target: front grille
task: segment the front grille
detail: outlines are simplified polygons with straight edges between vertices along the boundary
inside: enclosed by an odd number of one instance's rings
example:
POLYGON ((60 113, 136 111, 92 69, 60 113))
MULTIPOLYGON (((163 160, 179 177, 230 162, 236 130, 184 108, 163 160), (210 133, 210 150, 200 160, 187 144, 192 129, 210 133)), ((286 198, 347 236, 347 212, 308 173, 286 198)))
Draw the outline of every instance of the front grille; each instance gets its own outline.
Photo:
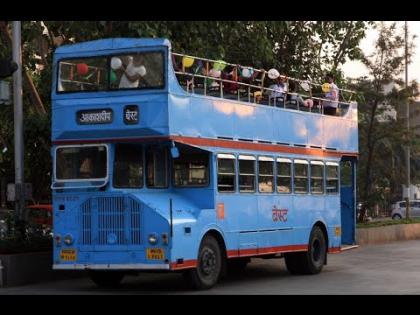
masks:
POLYGON ((83 203, 80 208, 81 212, 81 237, 82 245, 137 245, 141 244, 141 204, 135 200, 129 197, 96 197, 90 198, 83 203))

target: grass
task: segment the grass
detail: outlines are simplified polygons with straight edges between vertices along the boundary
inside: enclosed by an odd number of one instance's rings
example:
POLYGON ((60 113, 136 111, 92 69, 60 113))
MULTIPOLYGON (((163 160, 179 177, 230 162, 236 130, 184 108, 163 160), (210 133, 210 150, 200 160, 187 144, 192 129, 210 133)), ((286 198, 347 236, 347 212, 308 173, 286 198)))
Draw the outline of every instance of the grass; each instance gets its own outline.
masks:
POLYGON ((363 223, 357 223, 357 228, 366 228, 379 227, 392 225, 405 224, 409 224, 420 223, 420 218, 414 218, 410 219, 406 219, 396 220, 390 219, 382 221, 374 221, 363 223))

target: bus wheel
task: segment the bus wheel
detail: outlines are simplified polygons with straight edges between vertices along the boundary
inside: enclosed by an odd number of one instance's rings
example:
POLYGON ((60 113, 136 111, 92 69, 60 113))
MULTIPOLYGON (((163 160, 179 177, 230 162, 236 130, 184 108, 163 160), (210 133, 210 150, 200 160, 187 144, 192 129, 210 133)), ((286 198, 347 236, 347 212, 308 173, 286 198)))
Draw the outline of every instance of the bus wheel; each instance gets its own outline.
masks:
POLYGON ((208 234, 203 240, 200 246, 197 263, 197 267, 193 269, 187 270, 184 275, 191 286, 195 289, 208 289, 214 286, 218 281, 221 275, 222 269, 222 256, 220 247, 216 239, 212 236, 208 234))
POLYGON ((108 288, 117 287, 121 282, 124 276, 124 273, 119 271, 112 271, 92 270, 90 271, 89 272, 89 276, 92 281, 99 287, 104 288, 108 288))
POLYGON ((322 269, 325 262, 326 257, 327 253, 327 248, 326 239, 324 234, 320 227, 315 226, 311 232, 308 249, 306 252, 290 253, 285 254, 285 260, 288 271, 292 274, 315 274, 320 273, 322 269))
POLYGON ((228 274, 238 274, 244 270, 249 262, 250 262, 250 258, 232 258, 227 260, 227 264, 228 274))

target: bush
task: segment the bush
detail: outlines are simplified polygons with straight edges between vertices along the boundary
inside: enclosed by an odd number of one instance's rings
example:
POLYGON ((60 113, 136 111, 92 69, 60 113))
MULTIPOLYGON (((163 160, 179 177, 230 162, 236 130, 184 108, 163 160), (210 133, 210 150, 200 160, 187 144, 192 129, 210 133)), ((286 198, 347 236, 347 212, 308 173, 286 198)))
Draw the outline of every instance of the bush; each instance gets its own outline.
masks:
POLYGON ((48 251, 52 251, 52 234, 49 229, 39 226, 31 224, 23 224, 22 221, 20 225, 16 225, 11 214, 7 213, 0 221, 0 254, 11 254, 31 252, 48 251))

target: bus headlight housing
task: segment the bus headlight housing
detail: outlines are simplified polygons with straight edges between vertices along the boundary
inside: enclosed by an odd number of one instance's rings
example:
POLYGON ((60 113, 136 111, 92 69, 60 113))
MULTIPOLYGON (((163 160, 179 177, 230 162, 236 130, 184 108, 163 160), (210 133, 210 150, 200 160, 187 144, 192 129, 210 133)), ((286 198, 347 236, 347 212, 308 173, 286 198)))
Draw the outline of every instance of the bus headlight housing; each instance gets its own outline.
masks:
POLYGON ((63 240, 66 245, 70 245, 73 244, 73 236, 70 234, 66 234, 63 239, 63 240))
POLYGON ((151 245, 156 245, 158 241, 158 237, 156 233, 151 233, 150 235, 149 233, 148 240, 151 245))

